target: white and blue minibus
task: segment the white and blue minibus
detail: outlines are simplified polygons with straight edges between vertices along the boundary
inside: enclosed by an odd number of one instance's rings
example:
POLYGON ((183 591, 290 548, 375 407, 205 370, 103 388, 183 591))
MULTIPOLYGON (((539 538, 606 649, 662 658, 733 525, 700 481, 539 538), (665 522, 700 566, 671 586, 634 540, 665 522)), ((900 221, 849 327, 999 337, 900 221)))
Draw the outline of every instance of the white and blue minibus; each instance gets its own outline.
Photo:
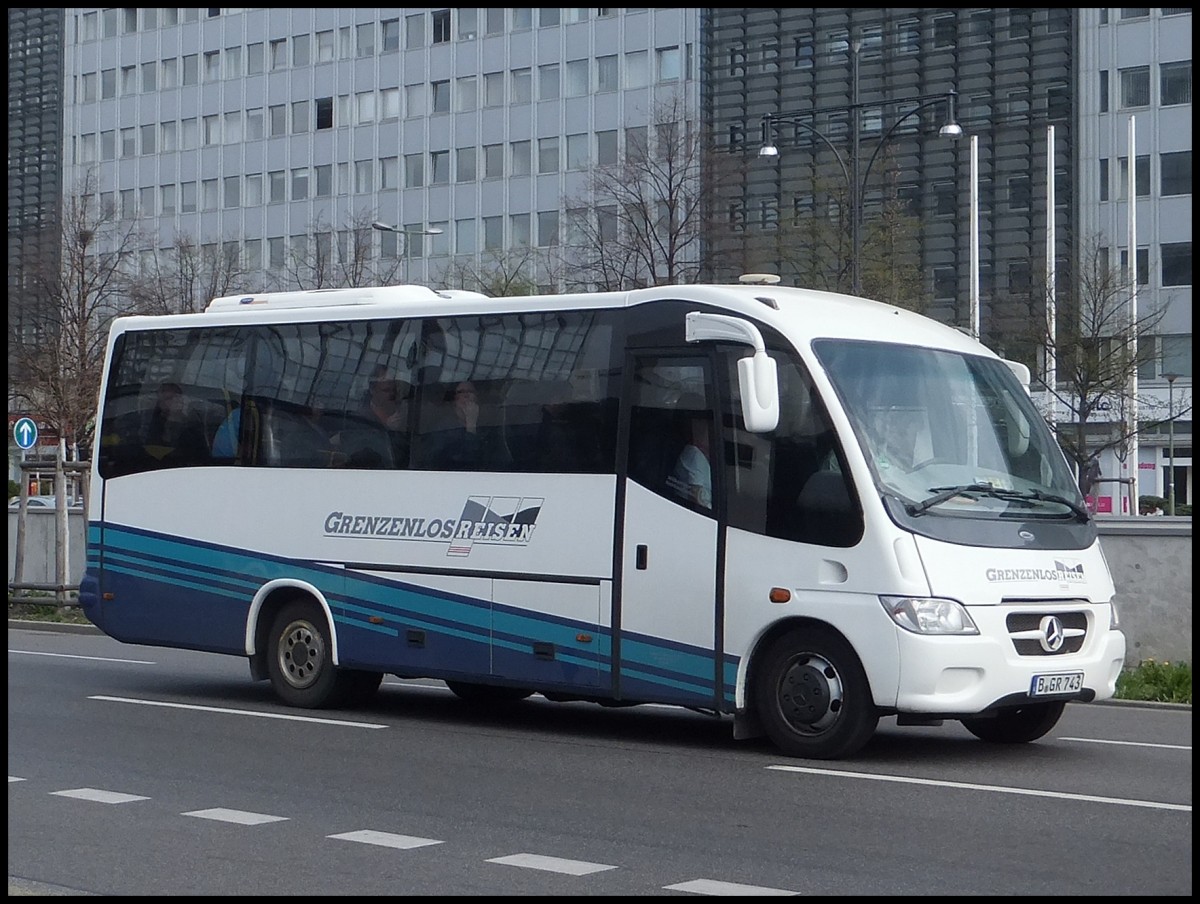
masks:
POLYGON ((100 396, 82 607, 94 624, 121 641, 243 656, 285 703, 300 707, 356 706, 379 688, 383 675, 441 680, 472 705, 498 707, 533 695, 614 705, 668 703, 731 719, 735 738, 765 735, 788 756, 848 758, 866 745, 882 717, 913 725, 956 720, 985 742, 1027 743, 1052 730, 1068 702, 1111 698, 1126 652, 1097 530, 1060 449, 1012 366, 962 332, 907 310, 859 298, 774 285, 676 285, 617 292, 494 298, 409 285, 217 297, 201 314, 119 317, 112 324, 100 396), (700 423, 709 442, 686 461, 705 494, 681 486, 680 458, 700 423))

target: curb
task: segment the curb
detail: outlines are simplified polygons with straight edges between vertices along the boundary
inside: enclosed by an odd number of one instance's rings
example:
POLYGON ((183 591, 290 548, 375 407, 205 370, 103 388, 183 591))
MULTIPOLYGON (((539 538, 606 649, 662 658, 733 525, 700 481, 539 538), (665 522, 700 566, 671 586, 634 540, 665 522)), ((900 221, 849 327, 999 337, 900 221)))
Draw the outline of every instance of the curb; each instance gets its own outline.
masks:
MULTIPOLYGON (((21 629, 60 633, 89 634, 97 635, 102 633, 96 626, 89 624, 78 624, 54 622, 44 622, 31 620, 10 618, 8 624, 9 629, 21 629)), ((1109 705, 1155 709, 1192 710, 1191 704, 1182 704, 1154 701, 1145 701, 1110 698, 1085 705, 1109 705)))
POLYGON ((102 633, 95 625, 57 622, 47 622, 25 619, 17 619, 9 618, 8 623, 9 629, 18 629, 33 630, 57 633, 90 634, 100 634, 102 633))

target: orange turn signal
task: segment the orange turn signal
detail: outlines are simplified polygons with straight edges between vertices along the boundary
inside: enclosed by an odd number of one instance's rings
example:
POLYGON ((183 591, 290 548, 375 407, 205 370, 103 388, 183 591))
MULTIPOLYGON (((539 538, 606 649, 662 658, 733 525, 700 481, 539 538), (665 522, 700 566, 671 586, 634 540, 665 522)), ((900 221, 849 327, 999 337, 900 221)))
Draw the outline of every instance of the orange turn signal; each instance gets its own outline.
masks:
POLYGON ((772 603, 785 603, 790 601, 791 597, 791 592, 787 588, 775 587, 769 591, 769 598, 772 603))

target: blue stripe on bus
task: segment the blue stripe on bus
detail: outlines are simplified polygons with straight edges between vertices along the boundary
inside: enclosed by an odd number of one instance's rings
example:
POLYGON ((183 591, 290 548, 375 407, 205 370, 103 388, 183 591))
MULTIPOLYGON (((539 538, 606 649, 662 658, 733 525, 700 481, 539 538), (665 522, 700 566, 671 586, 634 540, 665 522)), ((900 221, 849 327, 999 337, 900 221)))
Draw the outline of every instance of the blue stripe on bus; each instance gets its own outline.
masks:
MULTIPOLYGON (((191 615, 198 603, 241 600, 245 604, 211 621, 194 617, 199 635, 178 640, 195 648, 226 652, 242 648, 246 613, 253 591, 265 581, 281 578, 305 580, 324 592, 340 627, 395 639, 403 629, 424 629, 471 644, 476 649, 502 649, 529 655, 534 641, 554 643, 556 662, 608 676, 613 642, 609 631, 596 623, 527 611, 486 600, 316 563, 175 538, 148 531, 104 525, 103 559, 106 573, 132 583, 134 592, 144 598, 168 589, 181 597, 146 607, 164 621, 168 610, 191 615), (214 621, 220 622, 231 636, 213 637, 214 621), (592 636, 591 643, 577 640, 580 633, 592 636)), ((623 698, 702 704, 711 701, 714 692, 711 650, 626 631, 622 635, 621 685, 623 698)), ((739 659, 726 654, 722 667, 722 699, 732 703, 739 659)), ((88 570, 93 581, 100 563, 100 524, 89 525, 88 570)), ((137 617, 129 614, 122 624, 126 637, 136 643, 137 617)), ((529 680, 544 663, 529 656, 529 680)), ((355 643, 349 634, 340 645, 344 651, 355 643)), ((175 643, 157 635, 150 642, 175 643)), ((522 675, 503 676, 519 682, 522 675)), ((97 611, 101 628, 106 619, 97 611)), ((443 667, 454 672, 453 663, 443 667)))

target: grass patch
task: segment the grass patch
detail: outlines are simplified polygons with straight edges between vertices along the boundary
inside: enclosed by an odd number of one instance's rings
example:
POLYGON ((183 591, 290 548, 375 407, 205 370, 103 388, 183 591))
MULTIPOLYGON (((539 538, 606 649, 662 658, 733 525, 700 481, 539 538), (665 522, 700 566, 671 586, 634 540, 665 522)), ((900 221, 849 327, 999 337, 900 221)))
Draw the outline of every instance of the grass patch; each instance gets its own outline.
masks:
POLYGON ((44 601, 33 601, 23 600, 9 603, 9 618, 13 619, 72 624, 90 624, 79 605, 60 606, 52 597, 44 601))
POLYGON ((1116 699, 1184 704, 1192 705, 1192 666, 1185 662, 1160 662, 1148 658, 1135 667, 1124 669, 1117 681, 1116 699))

